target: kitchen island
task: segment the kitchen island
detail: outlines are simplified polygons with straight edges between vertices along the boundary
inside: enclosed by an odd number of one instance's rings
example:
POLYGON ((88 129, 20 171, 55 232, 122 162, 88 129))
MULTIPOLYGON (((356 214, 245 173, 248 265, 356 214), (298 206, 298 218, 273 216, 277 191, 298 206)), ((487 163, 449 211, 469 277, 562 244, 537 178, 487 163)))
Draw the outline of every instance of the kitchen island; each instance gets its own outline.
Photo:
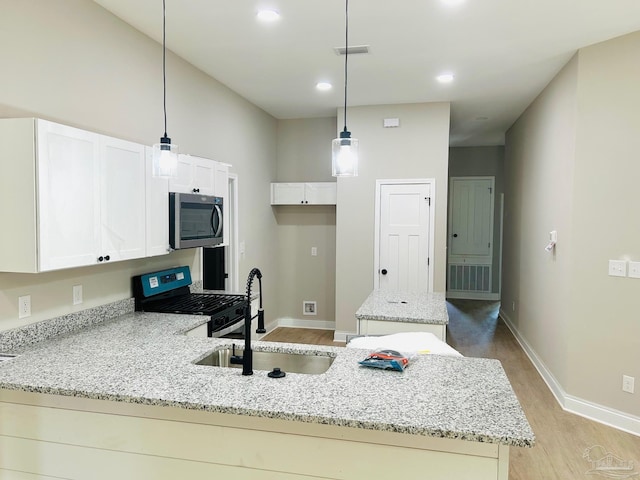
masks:
POLYGON ((446 330, 449 320, 444 293, 422 292, 400 292, 384 290, 373 290, 357 311, 355 316, 358 321, 358 335, 380 335, 404 332, 418 331, 434 333, 441 341, 446 341, 446 330))
POLYGON ((12 348, 17 357, 0 363, 0 478, 13 478, 6 472, 28 472, 22 478, 201 478, 227 474, 242 479, 296 479, 313 478, 350 479, 395 475, 435 479, 508 479, 508 448, 533 446, 534 436, 499 362, 494 360, 427 355, 417 358, 403 373, 365 369, 356 363, 367 353, 361 349, 255 342, 255 349, 316 354, 336 357, 326 373, 317 375, 287 373, 286 378, 272 379, 263 370, 246 377, 237 369, 196 365, 196 361, 233 342, 229 340, 189 337, 184 334, 204 321, 195 316, 140 313, 129 313, 97 325, 26 346, 12 348))

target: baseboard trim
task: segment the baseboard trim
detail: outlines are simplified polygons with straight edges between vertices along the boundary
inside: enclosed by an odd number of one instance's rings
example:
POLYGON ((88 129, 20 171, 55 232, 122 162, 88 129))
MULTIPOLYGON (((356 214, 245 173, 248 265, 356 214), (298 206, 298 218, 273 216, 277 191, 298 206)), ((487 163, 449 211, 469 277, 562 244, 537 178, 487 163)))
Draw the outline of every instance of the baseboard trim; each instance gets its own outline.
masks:
POLYGON ((482 300, 489 300, 496 301, 500 300, 500 293, 471 292, 446 291, 446 298, 457 299, 482 300))
POLYGON ((334 333, 334 341, 337 342, 342 342, 346 343, 348 338, 357 335, 357 333, 348 331, 341 331, 335 330, 334 333))
POLYGON ((500 309, 499 315, 510 330, 549 388, 563 410, 640 437, 640 418, 621 411, 594 403, 566 393, 562 387, 531 346, 521 334, 504 310, 500 309))
POLYGON ((289 317, 282 317, 277 320, 277 325, 281 327, 301 328, 320 329, 327 330, 331 330, 335 329, 335 321, 301 319, 289 317))

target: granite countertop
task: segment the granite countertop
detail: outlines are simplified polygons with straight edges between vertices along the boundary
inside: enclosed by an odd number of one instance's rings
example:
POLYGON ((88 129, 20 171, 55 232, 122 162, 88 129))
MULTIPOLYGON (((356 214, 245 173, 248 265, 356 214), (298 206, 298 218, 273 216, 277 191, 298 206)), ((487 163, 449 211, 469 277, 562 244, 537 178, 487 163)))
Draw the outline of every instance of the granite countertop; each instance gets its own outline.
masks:
POLYGON ((256 370, 253 376, 241 376, 241 369, 200 366, 193 363, 212 351, 231 344, 231 340, 189 337, 183 333, 203 323, 203 318, 187 315, 128 313, 113 319, 37 343, 14 348, 17 357, 0 363, 0 388, 33 392, 137 403, 359 428, 519 446, 533 446, 534 435, 498 360, 430 355, 419 356, 402 373, 360 367, 357 362, 367 354, 362 350, 336 347, 254 342, 254 350, 309 352, 336 357, 327 373, 317 375, 289 374, 281 379, 267 378, 267 372, 256 370))
POLYGON ((449 320, 444 293, 414 292, 400 292, 381 290, 374 290, 363 303, 356 313, 356 319, 363 320, 395 321, 406 323, 415 323, 439 325, 447 325, 449 320))

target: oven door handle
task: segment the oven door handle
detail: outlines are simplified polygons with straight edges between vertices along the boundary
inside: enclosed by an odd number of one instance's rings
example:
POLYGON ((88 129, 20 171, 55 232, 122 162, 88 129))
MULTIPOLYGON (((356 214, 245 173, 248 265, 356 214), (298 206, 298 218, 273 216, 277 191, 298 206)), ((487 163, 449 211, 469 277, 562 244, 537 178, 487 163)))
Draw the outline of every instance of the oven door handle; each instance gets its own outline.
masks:
POLYGON ((214 205, 214 209, 212 211, 211 217, 210 221, 212 229, 214 232, 214 238, 219 238, 221 234, 223 225, 222 220, 222 211, 218 205, 214 205), (217 217, 218 224, 216 229, 215 222, 215 218, 217 217))

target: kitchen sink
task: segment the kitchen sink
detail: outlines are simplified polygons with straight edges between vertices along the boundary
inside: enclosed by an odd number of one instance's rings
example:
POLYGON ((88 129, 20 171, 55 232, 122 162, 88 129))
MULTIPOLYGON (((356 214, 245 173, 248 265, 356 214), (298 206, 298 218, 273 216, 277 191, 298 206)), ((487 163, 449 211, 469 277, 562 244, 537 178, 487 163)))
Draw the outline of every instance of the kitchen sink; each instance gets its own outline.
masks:
MULTIPOLYGON (((324 355, 320 355, 316 353, 289 353, 262 351, 253 349, 253 370, 271 371, 275 368, 279 368, 286 373, 319 374, 325 373, 334 361, 335 356, 324 355)), ((198 365, 221 367, 242 368, 242 363, 241 358, 243 354, 243 348, 233 347, 235 348, 225 348, 214 351, 195 363, 198 365)))

